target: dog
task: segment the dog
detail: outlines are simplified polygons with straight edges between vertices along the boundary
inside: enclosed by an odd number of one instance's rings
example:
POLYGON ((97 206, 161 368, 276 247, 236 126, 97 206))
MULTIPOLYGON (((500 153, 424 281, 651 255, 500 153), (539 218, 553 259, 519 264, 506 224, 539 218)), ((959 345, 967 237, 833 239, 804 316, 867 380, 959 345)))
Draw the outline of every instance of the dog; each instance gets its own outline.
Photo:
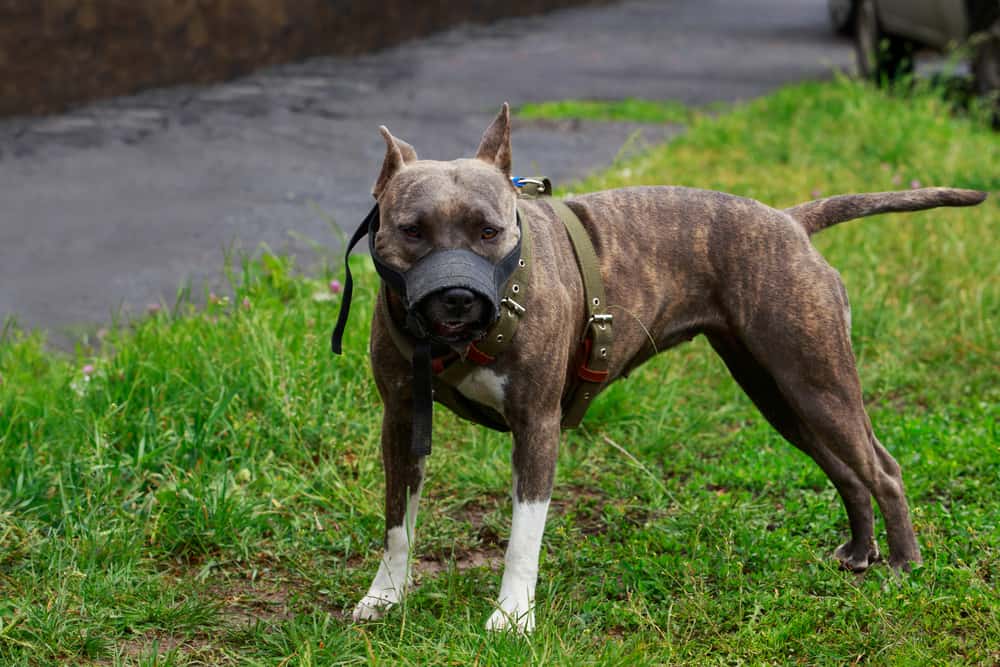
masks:
MULTIPOLYGON (((850 309, 841 278, 810 243, 810 236, 837 223, 874 214, 979 204, 985 192, 943 188, 835 196, 780 211, 748 198, 687 187, 625 187, 574 197, 565 202, 585 228, 595 252, 615 330, 607 361, 607 381, 622 377, 655 354, 703 334, 770 425, 821 467, 842 497, 851 537, 833 553, 847 570, 862 571, 881 558, 873 533, 873 495, 885 519, 891 567, 904 570, 921 562, 899 466, 875 435, 865 408, 850 341, 850 309)), ((530 229, 532 261, 530 276, 518 297, 520 323, 508 349, 466 375, 455 389, 466 399, 500 416, 513 435, 513 521, 496 608, 486 623, 487 630, 532 631, 539 554, 553 483, 566 397, 576 382, 579 344, 589 329, 584 282, 567 232, 549 200, 520 198, 511 178, 510 113, 506 103, 483 136, 474 159, 419 161, 413 147, 380 128, 387 148, 373 192, 380 220, 370 239, 373 256, 397 276, 411 275, 430 257, 449 250, 496 267, 517 252, 525 228, 530 229)), ((424 471, 424 455, 410 446, 418 402, 415 367, 401 350, 400 336, 418 343, 411 316, 420 318, 438 344, 464 356, 498 316, 496 300, 465 285, 442 287, 414 305, 383 283, 371 328, 370 360, 384 409, 381 437, 386 489, 384 556, 368 592, 354 608, 354 620, 376 619, 401 600, 410 582, 410 556, 424 471)))

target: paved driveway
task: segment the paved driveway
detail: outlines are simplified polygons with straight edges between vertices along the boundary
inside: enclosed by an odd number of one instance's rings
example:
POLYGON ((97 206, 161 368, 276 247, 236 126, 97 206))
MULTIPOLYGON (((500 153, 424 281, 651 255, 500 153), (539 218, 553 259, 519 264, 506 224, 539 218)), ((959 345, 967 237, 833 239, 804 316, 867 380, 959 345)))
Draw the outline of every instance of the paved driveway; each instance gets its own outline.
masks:
MULTIPOLYGON (((384 146, 376 128, 383 123, 425 157, 445 159, 474 153, 480 134, 501 103, 566 98, 661 98, 696 104, 755 97, 791 81, 829 77, 830 68, 850 65, 850 45, 833 37, 826 25, 824 0, 637 0, 596 8, 583 8, 485 26, 468 26, 359 58, 324 58, 268 69, 227 84, 157 90, 92 105, 58 117, 0 120, 0 317, 14 314, 22 325, 48 328, 63 342, 67 326, 106 321, 119 307, 136 314, 160 299, 170 302, 182 280, 198 286, 217 281, 225 249, 269 247, 299 253, 304 247, 291 232, 335 247, 328 218, 349 229, 366 213, 384 146)), ((617 124, 521 124, 515 126, 514 161, 520 173, 545 173, 563 182, 609 163, 635 128, 617 124)), ((670 128, 646 128, 646 140, 661 139, 670 128)))

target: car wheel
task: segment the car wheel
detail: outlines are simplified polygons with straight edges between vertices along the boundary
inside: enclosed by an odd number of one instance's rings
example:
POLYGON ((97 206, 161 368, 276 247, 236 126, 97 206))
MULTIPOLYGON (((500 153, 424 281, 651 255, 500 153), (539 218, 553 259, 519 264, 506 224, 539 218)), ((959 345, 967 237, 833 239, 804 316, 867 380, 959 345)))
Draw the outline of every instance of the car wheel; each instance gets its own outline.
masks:
POLYGON ((846 36, 850 36, 854 29, 857 0, 828 0, 828 14, 831 25, 837 34, 846 36))
POLYGON ((854 40, 859 74, 863 77, 880 85, 892 82, 900 77, 913 72, 913 45, 909 40, 886 33, 880 24, 874 0, 861 0, 858 5, 855 18, 854 40))

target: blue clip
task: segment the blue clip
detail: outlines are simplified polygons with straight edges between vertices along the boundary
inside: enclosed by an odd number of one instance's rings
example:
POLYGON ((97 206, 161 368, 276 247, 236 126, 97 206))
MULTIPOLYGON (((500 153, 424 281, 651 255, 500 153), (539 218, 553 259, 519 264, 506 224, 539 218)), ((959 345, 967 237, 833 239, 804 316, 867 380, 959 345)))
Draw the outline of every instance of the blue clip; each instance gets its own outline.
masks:
POLYGON ((551 187, 547 180, 535 178, 514 176, 516 177, 511 177, 511 181, 516 188, 522 188, 527 185, 531 184, 537 186, 536 194, 544 194, 551 187))

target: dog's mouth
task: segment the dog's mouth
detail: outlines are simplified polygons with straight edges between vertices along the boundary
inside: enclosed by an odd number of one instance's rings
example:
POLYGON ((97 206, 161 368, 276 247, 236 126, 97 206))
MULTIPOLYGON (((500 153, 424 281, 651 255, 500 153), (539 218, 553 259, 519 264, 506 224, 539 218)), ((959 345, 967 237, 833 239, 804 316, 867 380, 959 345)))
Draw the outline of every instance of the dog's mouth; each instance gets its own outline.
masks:
POLYGON ((478 322, 470 322, 458 320, 446 320, 433 323, 434 332, 438 338, 449 343, 466 342, 471 341, 479 337, 482 332, 482 328, 478 322))
POLYGON ((454 346, 470 342, 480 337, 489 325, 489 305, 484 298, 471 291, 461 288, 450 288, 432 294, 420 306, 421 313, 430 333, 440 341, 454 346))

